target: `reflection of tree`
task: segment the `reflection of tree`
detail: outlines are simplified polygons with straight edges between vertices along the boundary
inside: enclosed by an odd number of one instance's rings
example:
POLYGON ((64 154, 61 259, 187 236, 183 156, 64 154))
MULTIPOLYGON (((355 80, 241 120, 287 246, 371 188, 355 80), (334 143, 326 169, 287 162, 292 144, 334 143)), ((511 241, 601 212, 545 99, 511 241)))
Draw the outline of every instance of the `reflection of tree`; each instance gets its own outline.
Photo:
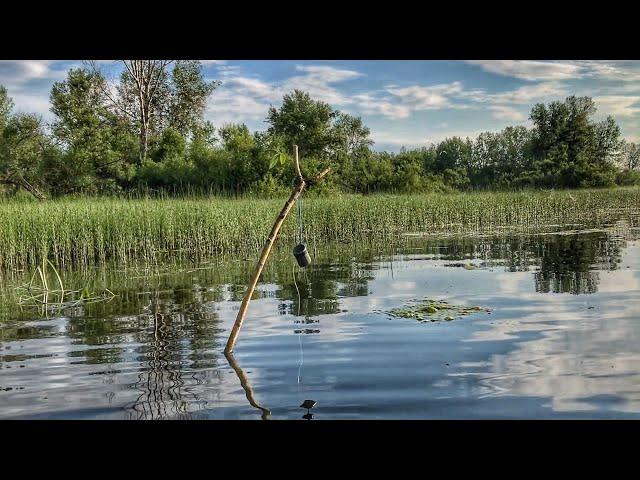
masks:
POLYGON ((143 391, 130 408, 130 418, 141 419, 160 419, 178 415, 187 417, 187 405, 182 396, 181 388, 183 384, 181 368, 174 368, 174 364, 169 359, 168 342, 166 338, 166 316, 158 313, 154 315, 154 340, 149 345, 148 361, 146 369, 139 373, 138 380, 132 387, 143 391))
MULTIPOLYGON (((133 387, 141 392, 138 398, 128 409, 131 418, 142 419, 159 419, 172 417, 189 418, 193 405, 198 405, 201 401, 197 392, 187 385, 200 385, 204 382, 197 377, 197 371, 217 365, 218 355, 210 353, 216 345, 216 339, 223 329, 215 328, 216 316, 199 303, 190 303, 183 305, 174 303, 175 298, 162 300, 158 292, 153 292, 151 296, 146 315, 151 328, 145 329, 138 341, 145 345, 141 359, 145 365, 133 387)), ((178 299, 184 301, 192 298, 178 292, 178 299)))
POLYGON ((594 271, 594 267, 609 269, 616 269, 616 263, 603 260, 603 247, 608 249, 610 241, 601 234, 593 234, 565 235, 557 235, 550 237, 543 237, 536 247, 540 255, 540 269, 535 275, 536 292, 569 293, 573 294, 596 293, 599 280, 598 272, 594 271))
MULTIPOLYGON (((131 419, 155 419, 173 417, 188 418, 195 405, 205 403, 199 397, 198 388, 205 382, 202 378, 206 371, 218 365, 220 336, 224 331, 215 312, 207 304, 209 299, 219 297, 221 293, 219 286, 204 289, 197 285, 186 285, 178 282, 174 289, 158 283, 150 288, 146 284, 137 295, 130 295, 125 290, 122 304, 114 303, 97 307, 89 311, 79 312, 67 322, 65 333, 77 343, 98 348, 81 349, 68 355, 83 357, 83 363, 104 364, 107 369, 93 374, 105 375, 105 383, 114 383, 112 377, 123 372, 112 365, 141 362, 143 367, 130 387, 140 392, 138 398, 126 408, 131 419), (137 345, 132 356, 124 346, 129 344, 137 345), (123 309, 127 313, 135 309, 136 314, 118 315, 123 309)), ((115 394, 107 391, 107 396, 115 394)))
POLYGON ((305 270, 298 270, 294 279, 292 275, 282 281, 279 297, 282 301, 279 307, 281 314, 289 314, 304 318, 304 323, 313 323, 317 321, 312 318, 321 315, 340 313, 339 297, 368 295, 368 282, 374 278, 367 270, 366 266, 362 266, 353 262, 346 263, 320 263, 305 270))
POLYGON ((598 270, 615 270, 621 260, 621 252, 626 243, 622 236, 615 236, 603 231, 563 234, 547 234, 477 238, 467 237, 427 241, 427 251, 438 256, 441 260, 480 260, 483 267, 505 266, 509 271, 529 271, 532 266, 539 266, 539 270, 534 274, 536 292, 545 292, 581 294, 597 292, 599 277, 598 270))

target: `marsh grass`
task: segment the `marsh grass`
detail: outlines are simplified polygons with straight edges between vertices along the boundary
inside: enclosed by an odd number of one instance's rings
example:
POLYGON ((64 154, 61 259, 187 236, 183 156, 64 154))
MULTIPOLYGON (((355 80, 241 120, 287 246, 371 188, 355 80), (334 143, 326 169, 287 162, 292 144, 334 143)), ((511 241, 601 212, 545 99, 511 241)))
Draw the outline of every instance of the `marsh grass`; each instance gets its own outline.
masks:
MULTIPOLYGON (((33 269, 47 259, 59 268, 100 264, 111 261, 124 266, 135 260, 152 264, 176 257, 197 261, 211 256, 253 258, 261 248, 284 199, 267 199, 203 197, 178 199, 151 199, 81 198, 37 202, 0 200, 0 270, 33 269)), ((394 240, 404 233, 422 235, 498 231, 537 231, 549 226, 600 225, 630 214, 637 214, 640 203, 640 187, 603 190, 496 192, 407 195, 341 195, 304 198, 305 238, 312 244, 333 241, 345 243, 394 240)), ((296 237, 297 221, 293 213, 286 220, 278 244, 288 246, 296 237)))

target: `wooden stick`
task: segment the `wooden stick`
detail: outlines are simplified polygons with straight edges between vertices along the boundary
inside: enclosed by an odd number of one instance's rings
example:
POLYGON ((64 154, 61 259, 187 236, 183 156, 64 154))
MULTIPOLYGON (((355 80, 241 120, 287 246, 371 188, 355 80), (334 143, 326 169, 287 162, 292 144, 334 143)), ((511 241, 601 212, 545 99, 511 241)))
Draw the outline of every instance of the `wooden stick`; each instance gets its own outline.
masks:
POLYGON ((296 172, 298 182, 292 193, 277 217, 275 222, 264 246, 253 274, 250 280, 248 289, 244 297, 234 324, 225 348, 225 353, 229 353, 233 351, 239 332, 247 312, 248 306, 267 259, 271 251, 283 223, 291 209, 308 184, 312 184, 316 183, 324 177, 331 169, 327 168, 311 180, 305 180, 302 175, 300 168, 298 154, 298 147, 294 144, 294 168, 296 172))
POLYGON ((267 420, 271 413, 270 410, 259 405, 255 400, 253 391, 243 370, 237 363, 234 356, 232 352, 225 352, 225 356, 227 359, 230 365, 237 375, 244 390, 247 399, 252 406, 262 411, 263 412, 261 416, 262 420, 267 420))
POLYGON ((299 162, 298 150, 298 146, 294 144, 293 148, 294 152, 294 168, 297 176, 299 180, 302 180, 303 178, 300 167, 299 162))

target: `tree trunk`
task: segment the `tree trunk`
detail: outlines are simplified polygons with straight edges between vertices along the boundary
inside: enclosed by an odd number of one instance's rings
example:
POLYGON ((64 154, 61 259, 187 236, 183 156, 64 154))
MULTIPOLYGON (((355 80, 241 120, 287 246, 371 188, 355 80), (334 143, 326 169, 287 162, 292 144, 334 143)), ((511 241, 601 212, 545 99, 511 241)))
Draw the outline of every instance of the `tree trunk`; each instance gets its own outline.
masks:
POLYGON ((23 179, 21 183, 22 183, 22 187, 30 193, 36 198, 39 200, 46 200, 46 196, 42 193, 34 186, 30 184, 30 183, 23 179))
POLYGON ((12 186, 24 189, 32 195, 37 199, 43 201, 41 200, 46 200, 47 197, 34 186, 25 180, 24 179, 14 180, 6 178, 2 178, 4 179, 0 179, 0 184, 12 185, 12 186))
POLYGON ((148 146, 148 134, 147 130, 145 126, 141 124, 140 133, 139 138, 140 136, 140 162, 142 163, 146 157, 148 146))

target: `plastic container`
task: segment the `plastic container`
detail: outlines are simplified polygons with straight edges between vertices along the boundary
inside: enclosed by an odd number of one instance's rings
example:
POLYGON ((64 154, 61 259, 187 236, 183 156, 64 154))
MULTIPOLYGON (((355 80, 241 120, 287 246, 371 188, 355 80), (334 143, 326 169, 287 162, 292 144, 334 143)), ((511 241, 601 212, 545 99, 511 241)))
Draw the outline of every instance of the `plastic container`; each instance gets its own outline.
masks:
POLYGON ((296 259, 299 266, 303 268, 307 267, 311 263, 311 259, 308 251, 305 244, 301 243, 294 247, 293 253, 296 259))

